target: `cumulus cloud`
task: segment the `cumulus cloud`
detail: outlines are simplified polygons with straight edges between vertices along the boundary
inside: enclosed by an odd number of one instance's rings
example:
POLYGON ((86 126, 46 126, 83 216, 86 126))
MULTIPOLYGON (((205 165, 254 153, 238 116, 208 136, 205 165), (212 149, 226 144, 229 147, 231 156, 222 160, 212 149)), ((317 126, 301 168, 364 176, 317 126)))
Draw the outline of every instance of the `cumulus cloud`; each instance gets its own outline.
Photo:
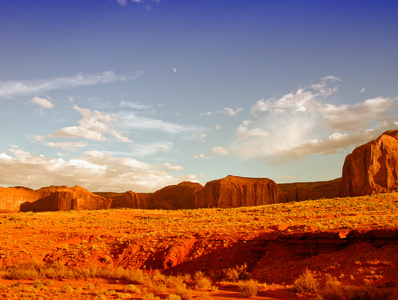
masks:
POLYGON ((68 89, 78 87, 110 83, 118 81, 125 81, 132 80, 141 76, 143 72, 138 72, 119 75, 112 71, 104 71, 106 72, 87 74, 79 73, 69 77, 61 77, 43 80, 29 81, 0 81, 0 97, 9 98, 22 95, 36 94, 51 90, 64 89, 68 89))
POLYGON ((327 76, 322 78, 321 82, 305 88, 299 88, 297 91, 286 94, 279 99, 271 98, 267 100, 263 99, 258 100, 251 110, 251 114, 256 116, 262 112, 284 113, 289 112, 305 112, 309 113, 318 111, 323 105, 320 100, 320 98, 325 98, 338 90, 337 86, 329 87, 328 84, 331 83, 333 84, 342 80, 333 76, 327 76))
POLYGON ((165 186, 175 184, 185 180, 194 181, 198 181, 196 176, 192 175, 186 176, 173 176, 172 171, 184 169, 180 166, 167 163, 155 164, 150 164, 126 157, 115 158, 108 154, 98 151, 90 151, 84 152, 82 156, 67 160, 63 158, 51 158, 40 155, 34 155, 26 151, 19 149, 9 149, 10 154, 4 153, 0 153, 0 185, 20 185, 21 181, 25 186, 33 188, 39 188, 46 185, 65 185, 70 186, 79 185, 91 191, 106 191, 123 192, 129 190, 137 192, 152 192, 165 186))
POLYGON ((355 131, 365 127, 372 123, 373 121, 382 120, 389 114, 391 110, 397 106, 397 101, 389 98, 378 97, 366 100, 363 102, 351 106, 347 105, 333 106, 335 105, 328 104, 322 109, 323 119, 323 123, 331 129, 333 130, 348 131, 355 131))
POLYGON ((44 98, 37 97, 33 97, 31 101, 32 103, 37 105, 41 107, 42 108, 48 109, 52 109, 54 107, 51 101, 44 98))
POLYGON ((212 112, 208 111, 209 112, 200 113, 201 116, 211 116, 212 114, 212 112))
POLYGON ((95 110, 85 109, 75 105, 72 107, 81 114, 82 118, 77 126, 73 126, 65 127, 50 134, 45 136, 36 136, 35 139, 39 141, 50 138, 82 138, 94 141, 105 141, 106 139, 105 135, 109 135, 114 137, 119 142, 131 143, 134 142, 127 137, 123 136, 120 132, 110 127, 116 122, 116 116, 95 110))
POLYGON ((332 76, 325 76, 319 83, 306 87, 300 87, 295 91, 285 94, 280 99, 271 98, 267 100, 261 99, 251 108, 253 119, 242 121, 236 131, 236 138, 228 148, 228 153, 244 159, 256 159, 276 163, 313 154, 327 154, 334 153, 340 149, 345 149, 359 145, 376 137, 384 131, 395 127, 396 119, 390 118, 397 106, 397 99, 378 97, 371 99, 367 99, 359 103, 336 105, 327 102, 327 98, 338 90, 336 84, 340 82, 339 78, 332 76))
POLYGON ((249 127, 252 122, 253 121, 245 120, 244 120, 240 126, 238 128, 236 132, 238 138, 242 139, 246 139, 252 137, 265 137, 269 136, 270 133, 259 128, 255 128, 249 129, 249 127))
POLYGON ((235 109, 228 107, 226 107, 221 111, 218 113, 226 114, 230 116, 235 116, 240 112, 244 109, 243 108, 239 108, 235 109))

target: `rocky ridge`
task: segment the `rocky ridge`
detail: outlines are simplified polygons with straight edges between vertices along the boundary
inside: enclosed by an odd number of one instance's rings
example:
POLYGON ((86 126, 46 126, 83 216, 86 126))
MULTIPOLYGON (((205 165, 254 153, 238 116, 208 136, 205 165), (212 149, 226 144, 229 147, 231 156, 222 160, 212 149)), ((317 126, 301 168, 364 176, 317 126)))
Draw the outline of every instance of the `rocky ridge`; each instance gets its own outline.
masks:
POLYGON ((151 194, 135 193, 131 191, 123 193, 92 193, 85 189, 77 186, 71 188, 64 186, 55 186, 45 187, 37 190, 21 187, 0 188, 0 212, 37 211, 71 210, 121 208, 156 209, 187 209, 211 207, 224 208, 261 205, 326 198, 359 196, 398 189, 398 130, 392 130, 384 133, 376 139, 356 148, 352 153, 347 156, 343 168, 343 177, 330 181, 282 184, 277 185, 273 180, 266 178, 251 178, 234 176, 230 175, 224 178, 208 182, 204 187, 200 183, 190 182, 182 182, 176 185, 167 186, 151 194))

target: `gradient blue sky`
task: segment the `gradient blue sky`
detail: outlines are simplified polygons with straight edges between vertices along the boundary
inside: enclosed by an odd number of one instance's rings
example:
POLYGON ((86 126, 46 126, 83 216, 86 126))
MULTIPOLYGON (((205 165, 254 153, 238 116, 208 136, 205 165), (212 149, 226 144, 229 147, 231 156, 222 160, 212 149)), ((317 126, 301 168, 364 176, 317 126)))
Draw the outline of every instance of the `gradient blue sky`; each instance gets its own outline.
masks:
POLYGON ((21 185, 36 188, 51 185, 79 185, 93 191, 123 191, 148 192, 186 180, 205 182, 230 175, 271 178, 279 183, 288 182, 329 180, 340 177, 345 156, 357 146, 376 137, 386 130, 398 128, 397 112, 398 92, 398 1, 264 1, 230 0, 226 1, 148 0, 84 0, 52 1, 4 0, 0 5, 0 186, 21 185))

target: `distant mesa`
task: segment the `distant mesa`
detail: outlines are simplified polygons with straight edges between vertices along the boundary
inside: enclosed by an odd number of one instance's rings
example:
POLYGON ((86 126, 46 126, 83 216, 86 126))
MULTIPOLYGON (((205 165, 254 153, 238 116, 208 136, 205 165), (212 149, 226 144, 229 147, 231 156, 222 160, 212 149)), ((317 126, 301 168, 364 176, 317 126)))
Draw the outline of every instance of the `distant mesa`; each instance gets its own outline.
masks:
POLYGON ((146 194, 135 193, 131 191, 128 191, 122 194, 115 194, 110 196, 109 199, 111 202, 111 208, 127 208, 146 209, 150 207, 148 207, 149 201, 149 196, 150 195, 146 194))
POLYGON ((90 210, 116 208, 158 209, 227 208, 262 205, 315 199, 366 195, 379 192, 387 192, 398 188, 398 130, 392 130, 384 133, 378 138, 364 145, 358 147, 346 157, 341 178, 328 181, 279 184, 268 178, 251 178, 234 176, 230 175, 224 178, 208 182, 205 186, 194 182, 182 182, 176 185, 167 186, 153 193, 137 193, 130 191, 123 193, 93 193, 79 186, 70 188, 66 186, 50 186, 35 190, 18 186, 6 188, 0 186, 0 212, 78 210, 90 210))
POLYGON ((198 192, 200 192, 203 188, 202 184, 197 183, 184 181, 177 185, 173 185, 165 187, 157 191, 150 196, 150 208, 165 209, 191 209, 196 208, 195 202, 195 198, 198 192))
POLYGON ((398 189, 398 130, 391 130, 383 133, 380 137, 354 149, 354 151, 346 157, 343 168, 342 182, 340 188, 340 197, 356 196, 360 196, 372 194, 380 192, 386 192, 398 189))
POLYGON ((329 199, 334 198, 339 196, 339 190, 341 181, 341 177, 333 180, 328 181, 310 182, 290 183, 282 184, 278 184, 279 192, 278 190, 279 200, 280 203, 287 202, 302 201, 312 199, 310 200, 323 199, 321 198, 329 199))
POLYGON ((278 189, 275 182, 266 178, 251 178, 232 176, 230 175, 225 178, 208 182, 201 191, 198 192, 195 199, 195 207, 214 207, 223 208, 247 206, 252 206, 278 203, 278 189))

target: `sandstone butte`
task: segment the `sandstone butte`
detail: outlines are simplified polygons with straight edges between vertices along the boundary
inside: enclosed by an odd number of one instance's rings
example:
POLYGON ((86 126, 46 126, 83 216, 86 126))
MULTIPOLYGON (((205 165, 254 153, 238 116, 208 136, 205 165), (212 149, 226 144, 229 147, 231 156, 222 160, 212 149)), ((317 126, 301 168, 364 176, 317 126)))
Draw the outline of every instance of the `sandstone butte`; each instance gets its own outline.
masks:
POLYGON ((135 193, 131 191, 128 191, 122 194, 116 194, 109 196, 109 200, 111 201, 111 208, 126 208, 145 209, 149 208, 149 194, 135 193))
POLYGON ((351 154, 347 156, 343 168, 343 177, 336 180, 316 182, 282 184, 278 185, 269 178, 251 178, 231 176, 208 182, 204 187, 198 183, 190 182, 182 182, 176 185, 167 186, 151 194, 135 193, 131 191, 119 194, 113 193, 92 193, 85 189, 78 186, 71 188, 64 186, 52 186, 34 190, 22 187, 0 187, 0 212, 37 211, 70 210, 121 208, 157 209, 185 209, 207 207, 215 207, 222 208, 261 205, 313 199, 368 195, 373 193, 390 191, 398 188, 398 130, 392 130, 384 133, 378 138, 364 145, 357 147, 351 154))
POLYGON ((111 201, 109 200, 94 194, 83 188, 77 186, 70 188, 63 186, 49 186, 37 190, 33 190, 25 188, 0 188, 0 212, 7 212, 30 211, 38 211, 75 210, 106 209, 110 208, 111 201))
POLYGON ((393 190, 398 189, 398 130, 391 130, 383 133, 380 137, 354 149, 354 151, 346 157, 343 167, 342 181, 340 187, 340 197, 347 197, 362 196, 382 192, 387 192, 393 190))
POLYGON ((233 176, 230 175, 225 178, 208 182, 201 191, 198 192, 195 199, 195 207, 217 207, 222 208, 246 206, 252 206, 278 203, 278 191, 277 184, 272 180, 265 178, 249 178, 233 176))
POLYGON ((204 188, 201 184, 193 182, 187 182, 185 181, 178 184, 165 187, 157 191, 150 196, 150 208, 169 209, 190 209, 195 208, 195 198, 198 192, 204 188))

